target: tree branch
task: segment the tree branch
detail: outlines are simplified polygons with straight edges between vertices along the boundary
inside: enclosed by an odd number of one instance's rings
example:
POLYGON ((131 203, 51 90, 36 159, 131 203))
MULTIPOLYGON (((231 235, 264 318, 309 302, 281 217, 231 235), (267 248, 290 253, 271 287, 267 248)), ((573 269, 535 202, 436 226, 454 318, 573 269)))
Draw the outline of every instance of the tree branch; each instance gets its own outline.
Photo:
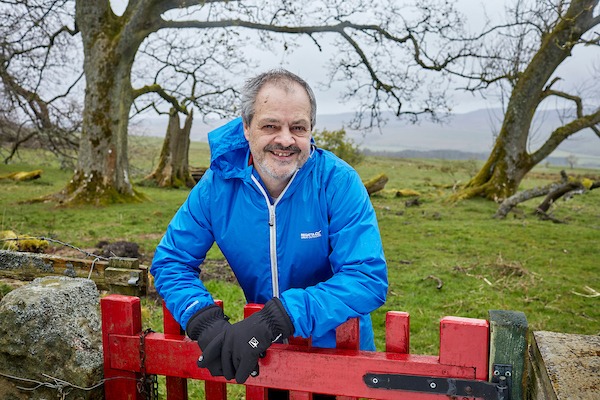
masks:
POLYGON ((540 102, 544 99, 551 96, 555 96, 566 99, 572 101, 576 104, 577 116, 579 118, 583 117, 583 108, 582 99, 578 96, 572 95, 565 92, 555 90, 548 88, 559 78, 556 78, 547 88, 542 91, 541 96, 540 102))
POLYGON ((540 148, 531 155, 531 159, 534 165, 540 162, 554 151, 564 140, 583 129, 590 128, 598 135, 598 129, 594 126, 600 124, 600 107, 594 113, 581 116, 567 124, 555 129, 550 136, 540 148))
POLYGON ((156 84, 148 85, 141 88, 133 90, 133 95, 134 99, 145 94, 151 93, 155 93, 168 102, 178 111, 186 115, 188 114, 188 110, 183 106, 179 102, 176 98, 168 94, 160 85, 156 84))
POLYGON ((229 20, 209 21, 184 21, 162 20, 161 28, 193 28, 202 29, 232 27, 239 27, 255 30, 279 33, 298 34, 304 34, 311 35, 317 33, 336 33, 342 35, 356 50, 358 45, 354 41, 350 41, 350 36, 344 31, 347 29, 364 32, 372 32, 395 43, 402 44, 409 42, 413 45, 415 62, 420 66, 425 69, 438 71, 442 70, 455 60, 472 55, 469 53, 464 53, 460 52, 456 55, 447 58, 441 62, 433 62, 429 64, 421 57, 422 51, 414 36, 410 33, 405 36, 399 37, 392 34, 380 26, 369 24, 357 24, 346 21, 342 21, 334 25, 300 26, 284 26, 259 23, 238 19, 233 19, 229 20))

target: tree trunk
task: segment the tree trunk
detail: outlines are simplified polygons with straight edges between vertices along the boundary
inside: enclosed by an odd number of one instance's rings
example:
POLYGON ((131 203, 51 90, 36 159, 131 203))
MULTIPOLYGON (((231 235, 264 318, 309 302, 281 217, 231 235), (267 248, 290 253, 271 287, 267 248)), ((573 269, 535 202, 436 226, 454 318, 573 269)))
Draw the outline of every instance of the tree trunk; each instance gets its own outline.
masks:
POLYGON ((600 111, 587 115, 578 115, 577 119, 555 130, 541 147, 533 153, 529 154, 527 148, 532 121, 537 108, 543 100, 551 94, 550 86, 544 87, 560 64, 571 55, 571 51, 582 35, 599 23, 593 16, 593 12, 599 0, 575 0, 553 29, 545 35, 539 49, 526 68, 520 75, 512 91, 501 129, 489 158, 480 171, 466 184, 464 188, 453 196, 453 200, 458 200, 480 196, 496 201, 500 201, 516 193, 523 178, 531 169, 554 151, 564 140, 583 129, 592 126, 600 121, 600 111))
POLYGON ((480 196, 496 201, 500 201, 510 196, 516 192, 522 179, 533 167, 528 154, 522 149, 519 143, 504 144, 510 142, 515 138, 507 132, 509 132, 506 122, 503 127, 492 151, 488 159, 477 175, 470 180, 464 187, 454 195, 455 199, 465 199, 480 196), (504 138, 503 142, 500 138, 504 138))
POLYGON ((144 198, 135 191, 129 178, 129 171, 127 141, 129 114, 134 98, 130 74, 136 52, 141 42, 148 34, 148 26, 152 26, 152 20, 141 6, 137 13, 122 17, 115 16, 108 1, 91 1, 77 0, 76 5, 76 21, 82 36, 84 55, 84 69, 86 84, 82 128, 77 167, 73 177, 65 189, 60 193, 60 200, 67 203, 104 204, 120 202, 138 201, 144 198))
POLYGON ((177 188, 183 186, 192 187, 196 184, 190 172, 188 158, 190 143, 190 134, 193 118, 193 114, 191 110, 187 116, 183 128, 180 127, 180 121, 179 114, 176 110, 172 108, 169 114, 169 122, 158 165, 154 171, 144 179, 145 183, 156 185, 160 187, 172 187, 177 188))

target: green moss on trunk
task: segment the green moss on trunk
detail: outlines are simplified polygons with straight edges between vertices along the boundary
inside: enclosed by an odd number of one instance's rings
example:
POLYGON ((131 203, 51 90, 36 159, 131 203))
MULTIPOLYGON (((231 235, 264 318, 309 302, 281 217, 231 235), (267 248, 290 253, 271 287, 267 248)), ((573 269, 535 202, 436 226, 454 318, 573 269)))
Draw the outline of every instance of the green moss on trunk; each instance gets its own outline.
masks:
POLYGON ((60 193, 51 198, 65 205, 88 205, 103 206, 111 204, 126 203, 138 203, 148 200, 147 196, 134 189, 132 193, 121 193, 112 185, 108 185, 103 182, 99 174, 91 174, 91 176, 87 177, 80 173, 76 173, 72 180, 69 183, 60 193))

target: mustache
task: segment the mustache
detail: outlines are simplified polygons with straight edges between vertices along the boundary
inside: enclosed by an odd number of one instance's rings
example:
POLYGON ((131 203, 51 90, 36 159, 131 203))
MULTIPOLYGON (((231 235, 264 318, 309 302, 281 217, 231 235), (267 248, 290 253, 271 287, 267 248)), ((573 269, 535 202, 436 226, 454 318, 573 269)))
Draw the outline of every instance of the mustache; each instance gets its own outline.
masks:
POLYGON ((294 145, 286 147, 279 145, 270 144, 270 145, 265 146, 264 151, 286 151, 297 152, 301 152, 301 150, 298 146, 294 146, 294 145))

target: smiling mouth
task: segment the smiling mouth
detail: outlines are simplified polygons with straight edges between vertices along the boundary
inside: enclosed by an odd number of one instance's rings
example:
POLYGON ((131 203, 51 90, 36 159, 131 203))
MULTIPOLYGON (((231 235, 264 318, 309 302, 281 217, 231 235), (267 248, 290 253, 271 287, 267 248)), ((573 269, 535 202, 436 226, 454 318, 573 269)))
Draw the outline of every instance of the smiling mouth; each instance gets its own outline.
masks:
POLYGON ((289 157, 296 153, 294 152, 289 152, 275 151, 271 151, 271 153, 278 157, 289 157))

